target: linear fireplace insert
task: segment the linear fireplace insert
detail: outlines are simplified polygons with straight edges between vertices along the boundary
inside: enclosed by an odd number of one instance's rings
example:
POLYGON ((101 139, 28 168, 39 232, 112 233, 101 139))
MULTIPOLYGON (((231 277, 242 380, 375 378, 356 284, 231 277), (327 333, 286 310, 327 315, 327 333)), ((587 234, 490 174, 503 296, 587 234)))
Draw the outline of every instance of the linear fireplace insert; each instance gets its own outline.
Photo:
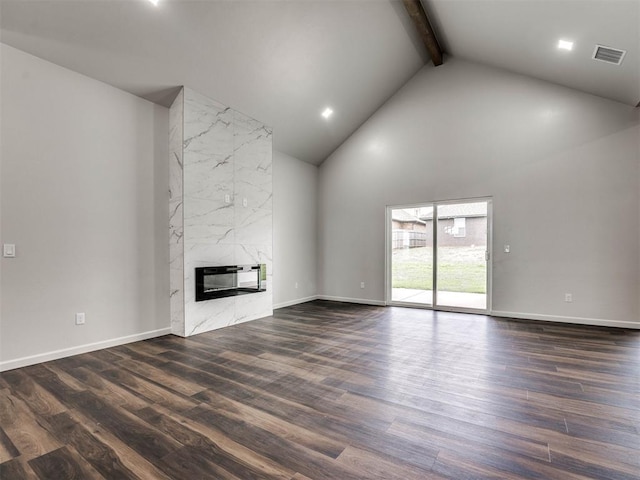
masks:
POLYGON ((212 299, 255 293, 266 290, 266 264, 256 264, 254 265, 216 266, 206 267, 199 267, 195 268, 195 302, 212 299))

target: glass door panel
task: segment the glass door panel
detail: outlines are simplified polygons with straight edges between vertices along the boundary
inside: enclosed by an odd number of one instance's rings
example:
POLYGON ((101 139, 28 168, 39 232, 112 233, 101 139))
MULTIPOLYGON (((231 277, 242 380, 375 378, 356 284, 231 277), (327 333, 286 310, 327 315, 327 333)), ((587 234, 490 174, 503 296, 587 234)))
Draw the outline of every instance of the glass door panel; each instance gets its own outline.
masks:
POLYGON ((433 306, 433 206, 428 205, 418 207, 391 209, 391 301, 396 302, 403 302, 433 306))
POLYGON ((488 205, 487 201, 438 204, 436 208, 437 224, 436 255, 437 259, 436 270, 436 306, 480 310, 487 310, 488 205))

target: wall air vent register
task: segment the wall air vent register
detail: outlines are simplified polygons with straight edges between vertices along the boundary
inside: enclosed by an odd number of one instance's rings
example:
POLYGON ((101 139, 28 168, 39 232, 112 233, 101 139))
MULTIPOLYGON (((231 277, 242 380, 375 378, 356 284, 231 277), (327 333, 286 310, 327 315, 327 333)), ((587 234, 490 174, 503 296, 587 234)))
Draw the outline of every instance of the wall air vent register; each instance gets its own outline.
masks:
POLYGON ((627 51, 601 45, 596 45, 593 54, 592 58, 600 61, 616 65, 620 65, 627 51))

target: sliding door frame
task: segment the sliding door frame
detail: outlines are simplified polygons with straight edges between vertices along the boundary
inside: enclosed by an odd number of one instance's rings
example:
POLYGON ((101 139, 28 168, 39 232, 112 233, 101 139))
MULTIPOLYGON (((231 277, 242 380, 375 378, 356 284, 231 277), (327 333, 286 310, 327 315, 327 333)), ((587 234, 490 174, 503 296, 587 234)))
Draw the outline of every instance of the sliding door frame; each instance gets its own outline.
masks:
POLYGON ((415 204, 395 205, 386 206, 385 213, 385 305, 419 308, 442 311, 482 314, 491 314, 492 308, 492 276, 493 254, 492 248, 493 228, 493 197, 475 197, 461 199, 439 200, 415 204), (440 306, 437 302, 437 276, 438 206, 451 204, 470 203, 487 201, 487 252, 488 258, 486 262, 486 309, 473 309, 461 307, 440 306), (433 220, 432 224, 433 232, 433 264, 432 301, 431 305, 419 303, 396 301, 392 301, 392 255, 393 245, 392 210, 427 207, 433 206, 433 220))

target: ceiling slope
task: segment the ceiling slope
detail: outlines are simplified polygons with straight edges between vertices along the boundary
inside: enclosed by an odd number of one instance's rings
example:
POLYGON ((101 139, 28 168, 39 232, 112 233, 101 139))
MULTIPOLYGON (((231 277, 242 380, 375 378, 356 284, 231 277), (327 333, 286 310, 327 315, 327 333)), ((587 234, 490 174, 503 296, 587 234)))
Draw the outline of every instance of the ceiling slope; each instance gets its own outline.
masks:
MULTIPOLYGON (((158 103, 166 104, 179 85, 185 85, 274 127, 274 148, 315 165, 323 161, 430 59, 401 0, 238 0, 234 1, 160 0, 157 8, 146 0, 0 0, 0 41, 17 48, 158 103), (319 115, 329 105, 335 112, 328 122, 319 115)), ((635 106, 640 103, 640 0, 422 0, 442 50, 447 54, 513 71, 635 106), (596 44, 627 50, 622 66, 617 66, 590 59, 596 44), (575 41, 573 52, 559 51, 555 46, 560 38, 575 41)))
POLYGON ((640 102, 640 0, 427 0, 423 1, 444 51, 451 55, 541 79, 634 106, 640 102), (597 44, 626 50, 624 61, 618 66, 591 59, 597 44), (574 42, 573 51, 562 51, 556 47, 560 38, 574 42))
POLYGON ((178 86, 186 85, 216 100, 265 122, 274 128, 274 148, 310 163, 319 164, 425 64, 428 58, 401 3, 387 0, 359 1, 202 1, 160 0, 158 7, 145 0, 1 0, 0 5, 1 42, 158 103, 166 103, 178 86), (319 115, 327 105, 335 111, 329 122, 319 115))

